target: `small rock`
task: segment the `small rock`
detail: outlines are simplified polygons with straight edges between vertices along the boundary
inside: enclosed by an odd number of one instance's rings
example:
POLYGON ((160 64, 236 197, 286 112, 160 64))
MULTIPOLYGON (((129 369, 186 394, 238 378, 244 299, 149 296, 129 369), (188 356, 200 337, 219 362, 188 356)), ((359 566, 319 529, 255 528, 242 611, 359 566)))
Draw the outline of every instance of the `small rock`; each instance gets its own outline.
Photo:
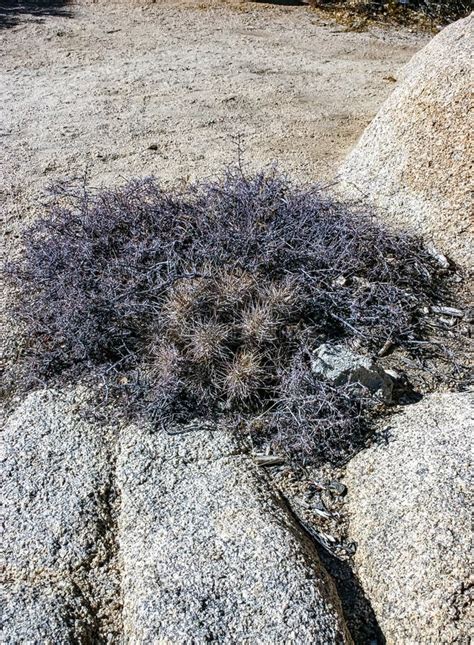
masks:
POLYGON ((347 487, 342 483, 336 480, 335 480, 329 483, 329 489, 336 494, 340 496, 344 496, 347 492, 347 487))
POLYGON ((432 306, 431 309, 432 312, 450 316, 458 318, 463 318, 464 314, 462 310, 453 307, 443 306, 432 306))
POLYGON ((323 344, 315 351, 311 366, 313 373, 329 381, 335 385, 341 385, 347 383, 359 383, 373 393, 378 395, 386 402, 391 402, 392 398, 393 384, 392 380, 388 374, 370 358, 359 355, 342 346, 332 346, 328 344, 323 344))
POLYGON ((347 555, 352 556, 356 553, 357 549, 357 543, 352 541, 348 542, 347 542, 343 545, 347 555))
POLYGON ((438 251, 435 247, 432 246, 428 248, 428 252, 434 257, 442 268, 447 269, 451 266, 450 265, 449 261, 446 256, 438 251))
POLYGON ((257 464, 261 466, 267 466, 265 467, 281 465, 285 463, 286 459, 282 456, 274 455, 254 454, 254 458, 257 464))
POLYGON ((333 281, 333 286, 337 286, 342 287, 346 285, 347 283, 347 279, 346 277, 341 275, 333 281))
POLYGON ((320 495, 318 495, 313 498, 311 505, 312 508, 317 511, 326 511, 326 507, 320 495))
POLYGON ((386 369, 385 372, 391 378, 395 381, 397 381, 401 380, 402 376, 399 372, 393 369, 386 369))

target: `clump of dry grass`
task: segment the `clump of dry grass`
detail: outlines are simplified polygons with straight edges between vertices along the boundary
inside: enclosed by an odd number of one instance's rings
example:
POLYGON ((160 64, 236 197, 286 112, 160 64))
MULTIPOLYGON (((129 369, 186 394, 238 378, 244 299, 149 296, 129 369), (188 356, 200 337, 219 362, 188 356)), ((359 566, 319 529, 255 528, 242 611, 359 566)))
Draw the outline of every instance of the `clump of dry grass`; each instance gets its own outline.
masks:
POLYGON ((224 418, 231 427, 244 429, 306 459, 342 461, 363 441, 370 401, 357 386, 334 387, 313 377, 308 356, 322 342, 357 342, 365 352, 377 353, 388 341, 411 352, 419 351, 424 332, 422 306, 442 300, 444 277, 435 261, 416 238, 387 232, 367 215, 352 213, 313 187, 296 186, 275 171, 245 177, 240 170, 229 170, 221 180, 193 185, 180 192, 163 190, 155 180, 134 181, 117 190, 97 192, 58 190, 44 217, 25 232, 22 258, 7 269, 17 291, 13 314, 26 327, 21 368, 15 375, 16 385, 27 388, 50 382, 92 381, 103 399, 128 416, 142 415, 168 426, 196 418, 224 418))

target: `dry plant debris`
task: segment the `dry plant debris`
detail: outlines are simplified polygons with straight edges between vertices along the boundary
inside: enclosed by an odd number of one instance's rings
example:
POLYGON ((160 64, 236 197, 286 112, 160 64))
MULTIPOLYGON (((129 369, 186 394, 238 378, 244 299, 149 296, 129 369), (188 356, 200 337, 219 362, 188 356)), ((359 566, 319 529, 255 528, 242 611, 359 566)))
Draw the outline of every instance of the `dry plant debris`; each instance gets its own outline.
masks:
POLYGON ((223 178, 165 191, 155 179, 136 180, 119 189, 98 191, 56 185, 44 217, 25 231, 21 257, 6 267, 16 295, 12 313, 23 332, 21 356, 10 379, 16 390, 80 380, 94 387, 100 409, 134 418, 146 417, 170 430, 200 420, 224 421, 230 428, 251 433, 257 443, 271 445, 305 461, 341 463, 366 441, 370 415, 384 406, 357 384, 334 386, 311 372, 311 354, 323 343, 342 343, 374 356, 388 346, 402 348, 408 356, 417 357, 428 348, 425 308, 446 306, 451 273, 416 238, 387 231, 368 214, 353 212, 325 195, 317 186, 297 186, 274 169, 249 177, 240 168, 228 170, 223 178))

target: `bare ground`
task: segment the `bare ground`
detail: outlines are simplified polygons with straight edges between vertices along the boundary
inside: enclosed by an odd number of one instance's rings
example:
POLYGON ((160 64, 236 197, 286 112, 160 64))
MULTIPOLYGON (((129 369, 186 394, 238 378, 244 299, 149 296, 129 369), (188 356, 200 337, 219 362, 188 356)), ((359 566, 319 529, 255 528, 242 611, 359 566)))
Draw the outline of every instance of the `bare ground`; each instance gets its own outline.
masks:
POLYGON ((255 168, 277 160, 281 168, 304 180, 327 180, 393 88, 399 68, 426 42, 427 36, 402 30, 376 29, 361 33, 350 32, 303 6, 284 6, 227 0, 199 2, 162 0, 158 3, 77 3, 48 14, 18 16, 0 31, 2 63, 0 132, 2 144, 0 195, 6 214, 6 233, 12 243, 18 224, 35 214, 37 199, 47 184, 56 179, 87 174, 92 185, 113 184, 133 176, 154 174, 166 181, 178 182, 210 175, 237 158, 237 140, 240 136, 247 162, 255 168))

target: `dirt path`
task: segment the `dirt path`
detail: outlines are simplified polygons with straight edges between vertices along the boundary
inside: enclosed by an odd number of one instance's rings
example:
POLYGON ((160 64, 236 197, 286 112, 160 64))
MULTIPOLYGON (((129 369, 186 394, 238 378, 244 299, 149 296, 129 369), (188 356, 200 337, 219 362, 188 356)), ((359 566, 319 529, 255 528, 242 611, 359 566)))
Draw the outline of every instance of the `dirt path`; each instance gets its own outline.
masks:
POLYGON ((229 2, 190 2, 162 0, 157 4, 109 3, 71 5, 69 17, 54 15, 20 19, 17 25, 0 31, 2 64, 0 133, 2 143, 1 188, 7 215, 7 233, 14 236, 15 222, 26 217, 46 184, 59 177, 81 175, 87 169, 92 184, 110 184, 135 175, 154 174, 173 181, 209 175, 236 158, 236 138, 241 135, 247 161, 257 167, 277 159, 281 167, 305 179, 328 178, 392 89, 400 66, 425 42, 427 37, 400 31, 345 32, 340 25, 326 23, 308 8, 229 2))

